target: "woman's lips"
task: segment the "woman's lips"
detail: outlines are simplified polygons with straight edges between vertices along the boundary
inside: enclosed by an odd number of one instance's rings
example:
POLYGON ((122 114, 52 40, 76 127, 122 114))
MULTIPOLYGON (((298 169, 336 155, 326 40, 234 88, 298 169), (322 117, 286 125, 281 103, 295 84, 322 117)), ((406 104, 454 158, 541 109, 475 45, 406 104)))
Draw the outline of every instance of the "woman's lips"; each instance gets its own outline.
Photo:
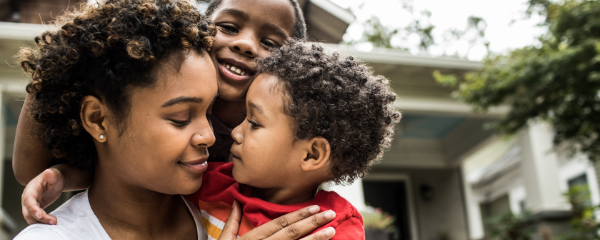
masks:
POLYGON ((180 164, 194 172, 199 173, 201 174, 207 170, 207 164, 208 166, 207 160, 206 158, 202 158, 204 159, 194 161, 186 162, 180 162, 180 164))

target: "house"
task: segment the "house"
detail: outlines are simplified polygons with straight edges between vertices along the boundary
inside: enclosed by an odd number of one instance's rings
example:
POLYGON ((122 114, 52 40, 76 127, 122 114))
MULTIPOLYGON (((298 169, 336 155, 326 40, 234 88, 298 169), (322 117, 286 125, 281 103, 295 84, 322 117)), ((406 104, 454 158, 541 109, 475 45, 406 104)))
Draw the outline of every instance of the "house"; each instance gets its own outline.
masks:
MULTIPOLYGON (((352 55, 368 63, 376 73, 387 77, 399 98, 395 104, 403 114, 395 139, 380 164, 373 166, 368 176, 350 186, 328 186, 347 198, 360 209, 367 205, 377 207, 396 216, 397 239, 423 240, 442 239, 479 239, 485 236, 484 218, 508 210, 518 213, 523 209, 530 209, 541 215, 545 213, 562 213, 569 208, 561 195, 570 183, 587 181, 592 191, 592 202, 599 203, 598 188, 595 172, 583 157, 573 160, 550 151, 552 130, 543 124, 534 124, 509 140, 497 136, 485 126, 506 114, 507 108, 496 108, 486 113, 473 113, 470 106, 451 98, 452 90, 436 84, 431 72, 438 70, 444 73, 462 74, 480 68, 482 63, 455 58, 415 55, 399 50, 377 49, 362 51, 346 45, 339 45, 347 27, 355 19, 351 13, 326 0, 299 0, 307 22, 309 39, 326 43, 327 47, 352 55)), ((5 157, 0 167, 0 222, 3 226, 0 231, 0 239, 10 238, 27 225, 21 216, 20 198, 23 188, 14 178, 11 165, 12 151, 16 124, 25 94, 26 77, 14 62, 13 57, 20 47, 31 45, 33 37, 45 28, 40 22, 50 20, 54 14, 31 14, 36 11, 43 13, 50 9, 63 9, 76 3, 72 0, 35 0, 23 1, 0 0, 0 20, 0 45, 0 156, 5 157), (21 2, 20 7, 15 7, 15 2, 21 2)), ((58 202, 63 202, 71 195, 65 194, 58 202)), ((205 7, 206 3, 200 2, 199 7, 205 7)))

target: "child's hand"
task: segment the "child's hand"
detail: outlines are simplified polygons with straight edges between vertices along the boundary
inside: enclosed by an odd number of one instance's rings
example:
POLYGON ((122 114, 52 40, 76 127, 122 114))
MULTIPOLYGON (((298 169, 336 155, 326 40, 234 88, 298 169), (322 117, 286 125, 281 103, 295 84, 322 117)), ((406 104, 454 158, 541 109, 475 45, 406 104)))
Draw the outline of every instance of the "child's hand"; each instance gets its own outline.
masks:
POLYGON ((29 182, 25 188, 22 197, 22 213, 28 224, 43 223, 53 225, 57 223, 56 217, 48 214, 42 209, 45 208, 59 198, 65 186, 63 176, 59 170, 53 167, 45 170, 29 182))
MULTIPOLYGON (((288 240, 297 239, 327 223, 335 218, 335 213, 331 211, 327 211, 319 213, 319 206, 310 206, 280 217, 262 225, 248 232, 236 240, 257 239, 279 239, 288 240)), ((236 238, 242 215, 241 206, 235 200, 233 208, 220 236, 219 240, 231 240, 236 238)), ((335 234, 334 228, 327 228, 303 238, 300 240, 324 240, 331 239, 335 234)))

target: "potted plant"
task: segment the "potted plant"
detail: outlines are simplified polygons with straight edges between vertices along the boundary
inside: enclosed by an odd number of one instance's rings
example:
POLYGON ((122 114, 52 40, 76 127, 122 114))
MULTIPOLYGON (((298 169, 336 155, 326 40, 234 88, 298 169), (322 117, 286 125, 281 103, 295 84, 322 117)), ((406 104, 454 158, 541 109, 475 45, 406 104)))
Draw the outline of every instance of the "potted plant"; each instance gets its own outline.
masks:
POLYGON ((380 208, 366 207, 364 211, 361 211, 362 216, 363 216, 365 232, 365 240, 389 240, 389 234, 394 232, 395 228, 394 224, 395 218, 389 214, 384 212, 380 208))

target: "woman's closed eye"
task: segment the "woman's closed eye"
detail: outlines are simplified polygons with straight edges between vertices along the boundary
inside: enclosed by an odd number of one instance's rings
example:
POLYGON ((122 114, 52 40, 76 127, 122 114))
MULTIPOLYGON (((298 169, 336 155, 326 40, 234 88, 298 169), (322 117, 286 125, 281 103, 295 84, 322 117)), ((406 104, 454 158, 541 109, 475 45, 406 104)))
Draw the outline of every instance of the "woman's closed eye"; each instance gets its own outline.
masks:
POLYGON ((188 125, 192 122, 191 121, 190 119, 186 120, 180 120, 170 119, 170 120, 174 126, 179 127, 183 127, 188 125))

